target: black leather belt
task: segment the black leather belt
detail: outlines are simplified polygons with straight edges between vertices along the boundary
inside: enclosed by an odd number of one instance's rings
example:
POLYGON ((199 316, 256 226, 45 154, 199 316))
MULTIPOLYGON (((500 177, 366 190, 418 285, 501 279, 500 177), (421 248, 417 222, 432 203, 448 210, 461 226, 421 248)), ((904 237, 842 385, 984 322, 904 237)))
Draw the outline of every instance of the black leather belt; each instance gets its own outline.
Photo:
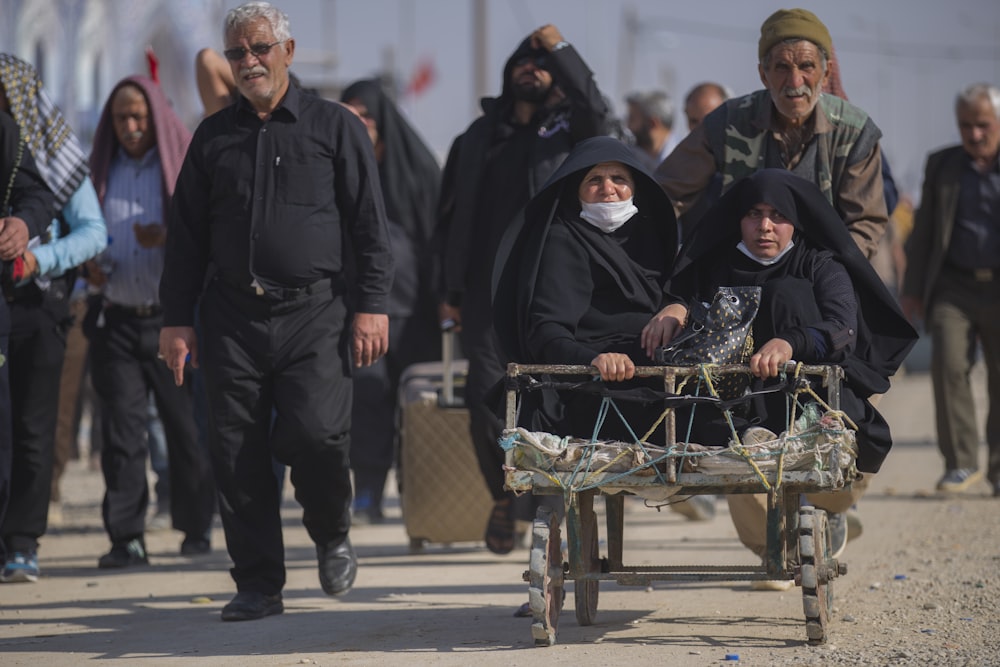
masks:
POLYGON ((329 291, 333 288, 333 278, 323 278, 310 284, 298 287, 272 287, 264 288, 255 280, 247 276, 237 277, 221 271, 214 276, 226 285, 243 293, 271 301, 293 301, 304 297, 329 291))
POLYGON ((162 309, 160 305, 156 304, 137 306, 128 306, 116 304, 109 302, 105 304, 105 311, 109 313, 119 314, 136 318, 146 318, 158 316, 162 314, 162 309))
POLYGON ((984 268, 977 268, 961 267, 947 262, 945 266, 949 272, 967 277, 979 282, 992 282, 995 278, 1000 277, 1000 269, 984 268))

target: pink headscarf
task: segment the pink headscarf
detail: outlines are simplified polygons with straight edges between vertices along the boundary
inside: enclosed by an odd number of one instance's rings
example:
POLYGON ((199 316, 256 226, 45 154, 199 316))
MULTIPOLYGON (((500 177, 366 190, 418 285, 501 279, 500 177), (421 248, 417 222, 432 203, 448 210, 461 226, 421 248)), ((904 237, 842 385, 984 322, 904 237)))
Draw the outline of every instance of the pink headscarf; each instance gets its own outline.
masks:
MULTIPOLYGON (((109 167, 120 145, 114 130, 111 107, 115 94, 123 85, 134 85, 142 90, 146 98, 153 124, 163 177, 164 205, 165 210, 175 187, 178 175, 191 139, 191 133, 174 112, 160 86, 146 76, 134 75, 125 78, 118 82, 110 94, 104 107, 94 135, 93 148, 90 160, 91 176, 101 203, 106 195, 109 167)), ((168 218, 164 210, 163 221, 168 218)))
POLYGON ((831 43, 828 66, 828 77, 827 82, 824 87, 823 92, 839 97, 845 100, 848 99, 841 82, 839 63, 833 46, 831 43))

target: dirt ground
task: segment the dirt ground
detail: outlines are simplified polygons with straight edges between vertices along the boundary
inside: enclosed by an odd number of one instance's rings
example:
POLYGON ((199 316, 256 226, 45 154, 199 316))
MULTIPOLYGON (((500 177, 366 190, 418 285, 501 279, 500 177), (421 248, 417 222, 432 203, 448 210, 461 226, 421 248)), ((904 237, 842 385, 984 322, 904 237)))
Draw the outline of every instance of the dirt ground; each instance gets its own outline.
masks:
MULTIPOLYGON (((243 623, 220 623, 219 610, 234 594, 221 528, 215 527, 212 554, 192 559, 177 555, 181 534, 170 531, 147 534, 152 566, 120 572, 98 571, 95 560, 109 547, 100 522, 101 476, 75 461, 64 482, 64 521, 44 538, 40 552, 43 576, 38 583, 0 585, 0 665, 148 664, 153 665, 472 665, 647 665, 1000 665, 1000 634, 997 630, 1000 557, 1000 498, 992 498, 985 483, 961 497, 941 497, 931 491, 942 467, 934 441, 929 379, 924 373, 898 377, 881 406, 894 430, 895 447, 860 507, 865 532, 846 549, 847 575, 836 580, 829 643, 819 647, 807 645, 800 588, 781 593, 751 591, 747 583, 661 583, 639 589, 602 581, 596 624, 581 628, 574 618, 571 583, 555 647, 535 648, 528 620, 511 614, 528 596, 521 576, 528 564, 526 548, 501 558, 477 544, 428 547, 422 554, 411 554, 394 495, 384 525, 358 527, 352 533, 361 560, 356 587, 344 598, 326 598, 318 587, 314 550, 299 522, 299 511, 290 496, 285 505, 288 577, 284 615, 243 623)), ((647 508, 630 498, 625 517, 625 561, 631 564, 756 564, 753 556, 738 543, 723 501, 713 522, 693 523, 675 513, 647 508)))

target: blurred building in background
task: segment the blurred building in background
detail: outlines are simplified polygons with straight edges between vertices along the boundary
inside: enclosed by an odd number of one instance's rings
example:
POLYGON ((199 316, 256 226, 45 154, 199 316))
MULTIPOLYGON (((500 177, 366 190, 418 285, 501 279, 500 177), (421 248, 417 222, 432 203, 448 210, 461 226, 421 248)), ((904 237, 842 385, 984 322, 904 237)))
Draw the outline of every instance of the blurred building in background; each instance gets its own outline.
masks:
MULTIPOLYGON (((201 118, 202 109, 194 79, 194 58, 199 49, 208 46, 219 49, 222 41, 221 28, 225 12, 233 3, 222 0, 1 0, 0 5, 0 51, 9 52, 34 65, 46 87, 85 145, 89 146, 103 104, 116 82, 131 74, 151 75, 150 51, 157 77, 180 117, 193 129, 201 118)), ((300 46, 296 56, 296 69, 306 67, 309 73, 302 82, 330 96, 338 91, 332 81, 333 55, 313 52, 300 46)))

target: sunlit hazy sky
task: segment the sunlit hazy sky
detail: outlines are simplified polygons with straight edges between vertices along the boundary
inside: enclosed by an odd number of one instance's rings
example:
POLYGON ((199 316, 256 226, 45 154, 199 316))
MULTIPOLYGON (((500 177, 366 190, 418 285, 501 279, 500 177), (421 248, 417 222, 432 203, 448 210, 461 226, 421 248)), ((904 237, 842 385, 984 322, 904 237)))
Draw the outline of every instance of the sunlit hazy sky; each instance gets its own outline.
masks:
MULTIPOLYGON (((961 87, 980 80, 1000 84, 1000 2, 993 0, 840 0, 825 2, 776 3, 763 0, 703 0, 699 2, 664 2, 660 0, 487 0, 488 94, 498 94, 503 63, 520 40, 537 27, 552 22, 579 51, 594 72, 598 84, 621 113, 625 94, 636 89, 665 88, 678 103, 692 85, 708 79, 724 83, 738 94, 761 88, 755 60, 760 23, 777 8, 800 6, 815 12, 829 28, 840 61, 843 85, 851 101, 866 110, 884 131, 883 144, 902 189, 916 195, 927 151, 958 140, 953 113, 954 95, 961 87), (638 29, 627 30, 626 10, 636 15, 638 29)), ((452 141, 477 115, 473 60, 473 0, 277 0, 273 3, 287 12, 298 46, 294 70, 308 83, 322 78, 343 83, 375 74, 390 62, 398 77, 406 80, 419 60, 431 59, 437 75, 434 84, 421 96, 401 101, 413 124, 441 157, 452 141)), ((675 132, 687 132, 679 108, 675 132)), ((227 9, 240 3, 224 0, 227 9)))

